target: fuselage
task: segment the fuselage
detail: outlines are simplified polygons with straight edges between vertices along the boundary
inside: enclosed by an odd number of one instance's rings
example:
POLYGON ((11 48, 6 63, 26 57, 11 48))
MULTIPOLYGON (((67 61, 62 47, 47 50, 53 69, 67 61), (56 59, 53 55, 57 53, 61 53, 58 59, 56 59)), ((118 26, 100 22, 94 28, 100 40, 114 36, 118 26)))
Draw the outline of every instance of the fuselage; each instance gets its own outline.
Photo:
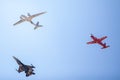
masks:
POLYGON ((28 17, 24 15, 22 15, 21 14, 20 19, 23 20, 31 22, 33 18, 32 16, 28 16, 28 17))
POLYGON ((91 36, 91 37, 95 43, 101 43, 101 40, 93 36, 91 36))

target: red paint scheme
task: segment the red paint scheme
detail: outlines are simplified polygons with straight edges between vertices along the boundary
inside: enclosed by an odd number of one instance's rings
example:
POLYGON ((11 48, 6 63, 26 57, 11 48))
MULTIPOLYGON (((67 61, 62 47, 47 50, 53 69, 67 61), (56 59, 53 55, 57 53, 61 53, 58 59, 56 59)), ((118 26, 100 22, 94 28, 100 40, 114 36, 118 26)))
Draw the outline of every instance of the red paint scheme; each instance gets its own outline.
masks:
POLYGON ((101 42, 108 37, 106 36, 105 36, 101 38, 97 38, 91 34, 91 36, 90 37, 94 40, 86 43, 89 44, 95 44, 96 43, 102 46, 101 50, 102 49, 110 47, 108 44, 107 46, 106 43, 101 42))

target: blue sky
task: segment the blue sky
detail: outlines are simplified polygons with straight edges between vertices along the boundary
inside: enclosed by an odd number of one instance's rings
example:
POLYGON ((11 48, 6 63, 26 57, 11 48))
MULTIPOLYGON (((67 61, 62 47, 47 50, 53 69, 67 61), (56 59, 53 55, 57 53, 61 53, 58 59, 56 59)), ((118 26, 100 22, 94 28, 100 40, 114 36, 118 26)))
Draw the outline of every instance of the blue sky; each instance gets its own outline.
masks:
POLYGON ((119 80, 120 70, 119 46, 120 36, 119 38, 120 22, 119 24, 120 16, 119 6, 120 1, 118 0, 61 0, 32 0, 28 1, 22 0, 19 1, 15 0, 7 1, 9 0, 1 0, 0 7, 1 13, 0 18, 1 16, 0 43, 1 47, 0 48, 1 58, 0 56, 1 62, 1 71, 0 75, 1 75, 0 79, 8 80, 9 79, 14 80, 18 79, 39 80, 81 80, 79 79, 86 80, 99 80, 97 79, 104 80, 119 80), (33 29, 33 25, 27 22, 22 23, 16 26, 13 26, 14 23, 19 20, 19 16, 22 14, 27 15, 27 13, 33 14, 38 13, 43 11, 47 11, 47 13, 32 20, 36 23, 38 20, 43 27, 36 30, 33 29), (35 72, 37 74, 26 78, 24 73, 19 74, 14 70, 19 67, 16 62, 12 58, 13 55, 20 59, 23 63, 28 64, 32 63, 35 67, 36 65, 35 72), (111 47, 106 49, 100 50, 101 46, 97 45, 87 45, 86 42, 91 41, 90 35, 91 33, 98 37, 107 36, 109 37, 104 41, 111 47))

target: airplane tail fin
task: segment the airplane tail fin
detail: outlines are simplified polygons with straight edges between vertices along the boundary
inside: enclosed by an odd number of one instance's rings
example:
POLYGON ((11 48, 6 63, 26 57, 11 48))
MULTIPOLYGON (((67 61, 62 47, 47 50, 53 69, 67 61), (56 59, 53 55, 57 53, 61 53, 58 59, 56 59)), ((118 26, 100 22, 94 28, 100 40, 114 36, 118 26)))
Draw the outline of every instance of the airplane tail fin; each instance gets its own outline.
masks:
POLYGON ((104 45, 101 49, 107 48, 111 46, 107 45, 107 47, 105 42, 104 45))
POLYGON ((30 15, 31 17, 30 13, 27 13, 29 17, 30 15))
POLYGON ((31 67, 34 68, 36 67, 31 64, 31 67))
POLYGON ((110 47, 109 45, 107 46, 100 48, 103 49, 110 47))
POLYGON ((38 21, 35 25, 34 30, 40 27, 44 27, 41 25, 40 26, 38 21))
POLYGON ((106 43, 103 44, 106 46, 106 43))

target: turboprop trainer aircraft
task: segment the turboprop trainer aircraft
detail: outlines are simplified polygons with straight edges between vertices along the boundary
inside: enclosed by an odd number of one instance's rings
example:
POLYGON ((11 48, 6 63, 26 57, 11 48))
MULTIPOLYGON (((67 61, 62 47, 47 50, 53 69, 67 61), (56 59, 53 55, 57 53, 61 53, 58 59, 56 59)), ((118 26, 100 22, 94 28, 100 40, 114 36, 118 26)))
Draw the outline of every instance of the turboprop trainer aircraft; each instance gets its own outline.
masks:
POLYGON ((32 65, 27 65, 23 64, 20 60, 13 56, 14 60, 15 59, 19 66, 19 69, 16 71, 20 73, 21 72, 25 71, 26 75, 26 77, 27 77, 33 74, 34 75, 36 74, 32 71, 35 71, 31 68, 36 68, 31 64, 32 65))
POLYGON ((102 49, 110 47, 109 44, 107 47, 106 43, 102 43, 103 40, 107 38, 107 36, 105 36, 101 38, 97 38, 91 34, 91 36, 90 37, 94 40, 86 43, 89 44, 95 44, 96 43, 102 46, 101 50, 102 49))
POLYGON ((20 16, 20 20, 12 25, 14 25, 14 26, 23 22, 27 21, 31 23, 33 23, 32 20, 34 18, 38 16, 46 13, 47 12, 43 12, 36 14, 32 15, 31 16, 29 12, 28 15, 29 16, 22 15, 20 16))

